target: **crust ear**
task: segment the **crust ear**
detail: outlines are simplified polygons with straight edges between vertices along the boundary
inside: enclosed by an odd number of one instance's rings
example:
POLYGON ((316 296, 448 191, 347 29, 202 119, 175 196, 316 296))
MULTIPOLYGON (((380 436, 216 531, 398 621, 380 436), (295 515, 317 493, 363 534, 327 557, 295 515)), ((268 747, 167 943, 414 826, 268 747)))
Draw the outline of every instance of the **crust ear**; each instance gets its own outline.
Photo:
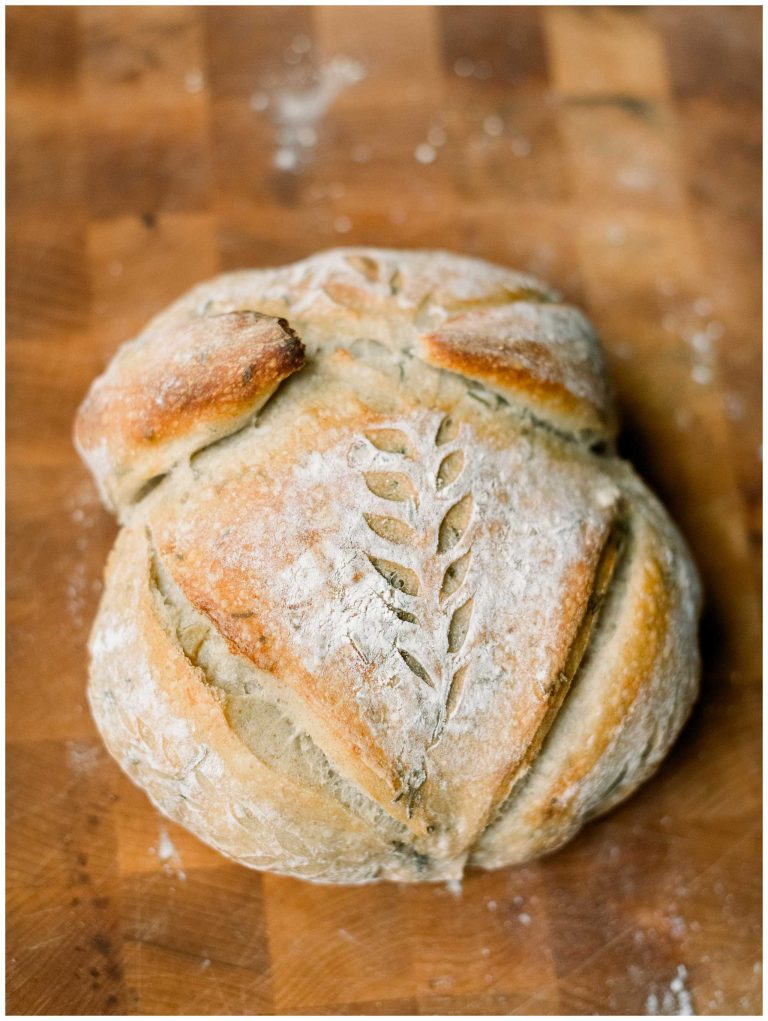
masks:
POLYGON ((122 515, 150 480, 166 473, 182 459, 239 429, 260 409, 282 381, 305 364, 305 346, 286 321, 253 311, 235 311, 193 319, 165 331, 153 332, 125 345, 91 388, 79 410, 75 426, 75 445, 96 479, 105 504, 122 515))
POLYGON ((449 319, 433 332, 421 335, 419 356, 429 364, 455 372, 482 383, 512 403, 524 407, 559 430, 574 434, 591 442, 612 440, 616 431, 615 411, 606 380, 599 342, 584 316, 574 308, 557 304, 520 301, 471 311, 449 319))

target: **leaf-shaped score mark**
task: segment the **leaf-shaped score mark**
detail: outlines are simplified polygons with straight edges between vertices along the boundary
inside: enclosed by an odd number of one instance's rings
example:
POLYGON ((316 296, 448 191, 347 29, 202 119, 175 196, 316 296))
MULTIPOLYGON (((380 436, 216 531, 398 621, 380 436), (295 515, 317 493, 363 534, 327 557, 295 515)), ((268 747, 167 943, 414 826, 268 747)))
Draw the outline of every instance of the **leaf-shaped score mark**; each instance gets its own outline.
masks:
POLYGON ((441 601, 447 598, 459 589, 465 578, 468 570, 471 557, 471 550, 467 552, 451 563, 445 571, 440 594, 441 601))
POLYGON ((468 600, 455 610, 452 616, 448 631, 448 651, 453 654, 459 652, 464 643, 469 628, 473 607, 473 599, 469 598, 468 600))
MULTIPOLYGON (((427 556, 414 564, 418 571, 367 552, 369 562, 393 590, 419 599, 406 610, 386 602, 394 617, 411 627, 399 631, 399 637, 405 638, 416 654, 396 645, 396 650, 407 670, 432 690, 433 729, 429 747, 433 747, 442 737, 448 722, 458 710, 470 667, 461 655, 470 629, 473 611, 473 594, 460 595, 471 563, 472 549, 456 550, 449 563, 434 558, 455 549, 467 533, 474 511, 473 493, 467 492, 446 510, 445 490, 461 477, 467 461, 464 449, 439 450, 459 437, 462 423, 446 415, 430 438, 418 436, 395 427, 368 430, 365 435, 368 442, 379 451, 405 459, 399 463, 377 457, 377 466, 393 464, 402 470, 372 470, 362 472, 367 489, 376 496, 394 503, 412 501, 408 513, 409 523, 388 514, 362 512, 367 527, 392 548, 392 556, 397 556, 397 546, 411 546, 411 556, 427 556), (432 537, 438 521, 436 547, 431 555, 424 549, 420 538, 432 537), (461 605, 446 601, 456 593, 461 605)), ((409 793, 409 813, 414 798, 409 793)))
POLYGON ((370 492, 383 499, 395 502, 403 502, 407 500, 412 500, 414 504, 418 505, 418 498, 416 490, 412 481, 406 474, 397 472, 385 472, 369 471, 364 474, 365 483, 370 492))
POLYGON ((418 578, 414 571, 397 563, 368 555, 369 560, 374 568, 387 582, 392 588, 412 596, 418 595, 420 586, 418 578))
POLYGON ((365 436, 373 446, 384 452, 398 454, 416 460, 416 452, 411 441, 405 433, 397 429, 385 429, 366 431, 365 436))
POLYGON ((445 416, 442 420, 438 428, 435 440, 435 445, 440 446, 451 441, 457 437, 459 432, 459 423, 449 416, 445 416))
POLYGON ((434 683, 425 669, 412 654, 402 649, 398 649, 400 655, 408 667, 414 674, 431 687, 434 687, 434 683))
POLYGON ((472 514, 473 502, 471 492, 467 494, 447 511, 440 525, 438 536, 437 553, 443 553, 452 548, 459 542, 467 528, 472 514))
POLYGON ((370 514, 366 513, 364 517, 369 528, 383 539, 398 545, 412 545, 415 540, 415 535, 412 529, 399 519, 390 516, 370 514))
POLYGON ((446 724, 452 718, 459 707, 464 688, 464 684, 468 670, 468 663, 456 670, 453 676, 446 704, 445 717, 446 724))
POLYGON ((437 475, 436 484, 436 488, 439 490, 449 485, 457 479, 463 470, 464 464, 464 453, 460 450, 456 450, 447 455, 440 464, 437 475))
POLYGON ((370 282, 377 282, 380 276, 382 267, 380 263, 367 256, 354 255, 346 257, 346 262, 370 282))
POLYGON ((437 717, 429 746, 431 748, 437 745, 440 741, 447 725, 459 709, 462 699, 469 668, 469 664, 464 664, 453 673, 443 702, 438 708, 437 717))

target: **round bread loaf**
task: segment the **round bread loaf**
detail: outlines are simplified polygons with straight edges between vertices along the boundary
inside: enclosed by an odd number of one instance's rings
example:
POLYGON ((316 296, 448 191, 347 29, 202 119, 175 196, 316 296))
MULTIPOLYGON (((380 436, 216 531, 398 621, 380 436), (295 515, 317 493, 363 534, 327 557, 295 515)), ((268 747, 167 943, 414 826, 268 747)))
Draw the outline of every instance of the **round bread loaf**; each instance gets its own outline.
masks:
POLYGON ((561 846, 588 820, 624 799, 657 768, 685 720, 697 692, 700 586, 685 544, 663 509, 614 448, 615 416, 597 339, 583 315, 534 278, 449 253, 352 248, 328 251, 285 268, 230 273, 192 289, 120 350, 85 398, 75 427, 77 447, 122 526, 108 565, 104 592, 90 642, 90 704, 109 751, 162 812, 243 865, 325 882, 456 880, 467 865, 491 868, 524 861, 561 846))

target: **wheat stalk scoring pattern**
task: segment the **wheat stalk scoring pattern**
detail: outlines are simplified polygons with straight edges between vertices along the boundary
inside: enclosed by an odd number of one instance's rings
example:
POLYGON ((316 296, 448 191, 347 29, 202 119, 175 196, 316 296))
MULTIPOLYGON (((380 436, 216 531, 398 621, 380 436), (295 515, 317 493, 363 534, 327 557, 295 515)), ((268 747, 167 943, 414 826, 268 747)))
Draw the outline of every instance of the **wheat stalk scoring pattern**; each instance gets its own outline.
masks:
POLYGON ((366 431, 366 439, 376 450, 376 469, 363 472, 363 477, 378 512, 363 514, 372 540, 366 552, 370 563, 389 586, 388 608, 407 628, 401 629, 397 650, 412 676, 433 693, 434 720, 429 747, 436 745, 461 702, 469 661, 464 646, 472 615, 473 597, 468 590, 467 577, 472 555, 469 527, 473 510, 472 492, 462 484, 466 457, 459 441, 459 425, 446 415, 426 442, 409 428, 384 428, 366 431))

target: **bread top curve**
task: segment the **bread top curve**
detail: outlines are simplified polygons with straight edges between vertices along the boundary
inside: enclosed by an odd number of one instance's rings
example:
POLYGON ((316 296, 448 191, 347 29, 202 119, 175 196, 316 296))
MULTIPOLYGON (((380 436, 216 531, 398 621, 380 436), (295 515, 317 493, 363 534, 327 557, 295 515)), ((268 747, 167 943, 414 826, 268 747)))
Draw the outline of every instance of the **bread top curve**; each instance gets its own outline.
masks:
POLYGON ((367 337, 484 384, 515 406, 586 443, 611 441, 615 431, 613 405, 603 370, 599 343, 581 313, 559 303, 559 295, 534 278, 480 260, 443 252, 343 248, 326 251, 286 267, 229 273, 197 286, 155 318, 137 338, 124 345, 89 392, 80 409, 75 428, 76 446, 97 480, 104 502, 124 519, 147 485, 199 450, 242 427, 264 405, 281 381, 304 366, 306 349, 315 358, 367 337))

